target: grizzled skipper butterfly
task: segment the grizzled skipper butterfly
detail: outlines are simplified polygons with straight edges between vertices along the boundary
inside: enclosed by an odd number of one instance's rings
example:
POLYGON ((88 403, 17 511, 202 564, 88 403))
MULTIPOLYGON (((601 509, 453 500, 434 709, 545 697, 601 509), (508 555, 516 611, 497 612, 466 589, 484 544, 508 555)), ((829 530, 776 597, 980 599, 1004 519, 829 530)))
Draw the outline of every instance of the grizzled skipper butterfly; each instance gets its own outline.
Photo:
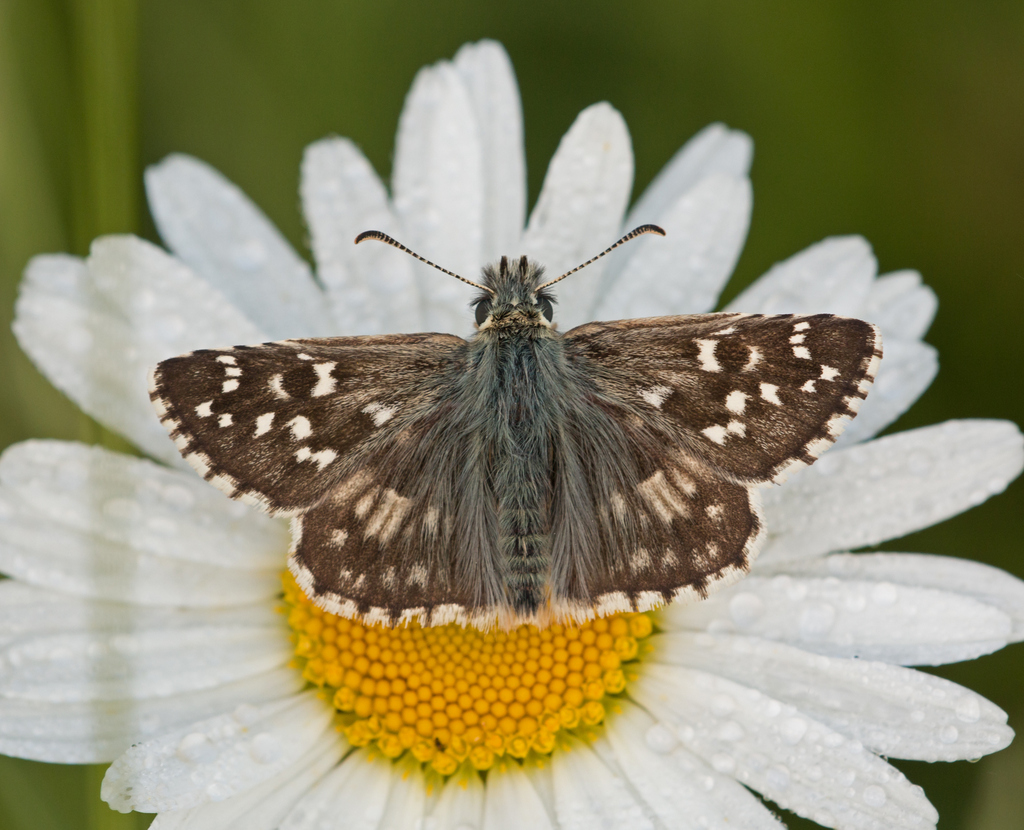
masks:
MULTIPOLYGON (((305 339, 199 351, 164 361, 152 372, 150 396, 163 423, 192 467, 229 496, 293 520, 294 549, 287 563, 302 589, 325 611, 374 623, 470 624, 482 628, 592 617, 627 610, 645 610, 679 598, 698 599, 744 574, 764 538, 757 488, 812 462, 835 441, 868 392, 881 358, 880 335, 871 323, 824 314, 806 316, 717 313, 589 323, 560 334, 554 326, 552 285, 598 258, 546 283, 542 268, 524 256, 484 268, 481 285, 440 269, 482 290, 474 302, 477 333, 471 340, 435 333, 305 339)), ((381 232, 369 231, 356 238, 382 240, 438 268, 381 232)), ((629 233, 599 257, 641 233, 665 233, 647 224, 629 233)))

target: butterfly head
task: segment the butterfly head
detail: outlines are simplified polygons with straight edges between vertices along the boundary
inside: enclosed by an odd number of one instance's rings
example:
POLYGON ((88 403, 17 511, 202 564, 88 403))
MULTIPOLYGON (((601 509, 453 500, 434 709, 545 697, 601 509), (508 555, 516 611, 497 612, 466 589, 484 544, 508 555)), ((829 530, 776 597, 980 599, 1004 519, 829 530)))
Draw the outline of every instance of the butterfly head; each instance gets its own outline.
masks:
POLYGON ((552 326, 554 295, 539 286, 544 269, 523 256, 518 258, 502 257, 497 264, 486 267, 483 272, 483 282, 484 292, 474 300, 476 325, 481 330, 497 330, 505 328, 537 327, 548 328, 552 326))

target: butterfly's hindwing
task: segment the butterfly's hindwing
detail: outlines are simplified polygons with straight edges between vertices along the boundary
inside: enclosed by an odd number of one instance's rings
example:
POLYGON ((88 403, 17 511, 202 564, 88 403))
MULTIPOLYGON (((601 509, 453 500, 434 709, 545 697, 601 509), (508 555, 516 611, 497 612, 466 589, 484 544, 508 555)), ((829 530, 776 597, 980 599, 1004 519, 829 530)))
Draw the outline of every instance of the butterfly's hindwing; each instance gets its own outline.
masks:
POLYGON ((257 346, 198 351, 161 362, 151 376, 150 397, 183 456, 208 480, 233 497, 257 505, 276 515, 295 515, 310 509, 345 475, 357 448, 402 420, 406 413, 429 407, 436 393, 436 382, 465 341, 452 335, 418 334, 278 341, 257 346))

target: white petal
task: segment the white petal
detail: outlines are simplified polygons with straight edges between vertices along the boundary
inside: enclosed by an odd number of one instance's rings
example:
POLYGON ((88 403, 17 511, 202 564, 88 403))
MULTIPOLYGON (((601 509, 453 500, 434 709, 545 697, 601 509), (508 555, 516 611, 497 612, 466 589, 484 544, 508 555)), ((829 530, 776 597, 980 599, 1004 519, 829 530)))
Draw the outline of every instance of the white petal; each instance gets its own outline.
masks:
POLYGON ((234 827, 249 830, 276 830, 280 822, 302 796, 308 790, 335 766, 347 748, 347 742, 333 730, 327 730, 306 754, 280 773, 259 786, 220 802, 206 804, 189 809, 159 814, 150 826, 151 830, 223 830, 234 827))
MULTIPOLYGON (((633 157, 629 133, 622 116, 607 103, 598 103, 582 111, 562 140, 548 168, 539 198, 530 218, 522 244, 524 252, 545 268, 548 279, 553 279, 597 254, 617 240, 632 184, 633 157)), ((557 292, 560 302, 556 317, 563 330, 591 320, 599 293, 602 273, 609 261, 608 256, 579 274, 558 284, 557 292)))
POLYGON ((731 178, 746 178, 749 172, 753 151, 753 142, 746 133, 730 129, 720 123, 713 123, 704 128, 680 148, 645 190, 631 211, 624 226, 630 228, 649 222, 657 222, 680 197, 708 176, 723 174, 731 178))
POLYGON ((946 556, 906 553, 841 553, 822 558, 793 563, 786 570, 799 575, 812 576, 832 576, 844 579, 856 579, 932 588, 973 597, 1006 613, 1013 621, 1012 641, 1024 640, 1024 581, 1000 569, 978 562, 946 556))
POLYGON ((922 339, 934 317, 938 302, 934 290, 923 284, 919 273, 907 270, 886 274, 875 281, 860 313, 866 319, 879 325, 883 334, 883 341, 895 338, 910 340, 922 339))
MULTIPOLYGON (((395 210, 404 227, 402 242, 428 259, 473 281, 483 264, 484 151, 470 94, 459 72, 447 61, 419 71, 401 114, 396 146, 392 184, 395 210)), ((468 286, 421 263, 412 263, 426 312, 427 330, 464 332, 471 327, 466 308, 471 296, 468 286)))
POLYGON ((514 255, 517 251, 525 219, 526 181, 522 109, 513 67, 503 47, 495 41, 485 40, 477 43, 464 45, 455 56, 454 65, 470 94, 482 150, 484 185, 482 262, 494 262, 503 255, 514 255))
POLYGON ((301 675, 293 669, 285 668, 215 688, 173 696, 138 700, 95 701, 76 703, 51 703, 0 698, 0 753, 49 763, 110 763, 133 744, 233 709, 241 704, 260 705, 297 693, 305 685, 301 675))
POLYGON ((424 817, 427 795, 427 782, 422 770, 422 765, 408 754, 392 768, 393 782, 387 800, 387 808, 378 826, 378 830, 421 830, 424 826, 424 817))
POLYGON ((303 796, 280 824, 281 830, 321 830, 328 827, 332 830, 376 830, 386 810, 389 792, 396 776, 391 762, 378 756, 374 758, 365 750, 356 750, 303 796))
POLYGON ((353 241, 359 233, 368 230, 379 230, 401 239, 403 235, 400 225, 391 212, 385 188, 362 152, 349 139, 329 138, 307 146, 302 165, 301 195, 319 276, 324 284, 339 334, 349 335, 420 331, 423 327, 420 295, 412 271, 415 260, 389 247, 372 241, 356 246, 353 241))
POLYGON ((1014 423, 989 420, 953 421, 887 436, 861 445, 831 451, 809 468, 801 470, 781 487, 762 491, 769 539, 754 567, 769 568, 777 562, 870 545, 904 535, 939 522, 979 504, 1001 491, 1024 469, 1024 439, 1014 423))
MULTIPOLYGON (((884 756, 933 762, 975 759, 1008 746, 1014 733, 1006 724, 1006 713, 976 693, 941 678, 876 661, 824 657, 790 646, 749 637, 676 632, 656 635, 651 641, 658 662, 685 666, 720 675, 796 707, 803 714, 861 743, 874 753, 884 756)), ((807 725, 800 717, 784 727, 783 736, 796 741, 807 725)))
POLYGON ((666 827, 682 830, 734 830, 783 830, 783 826, 762 803, 729 775, 724 775, 707 766, 680 745, 676 737, 666 726, 659 724, 640 707, 624 700, 617 705, 622 709, 607 721, 606 735, 620 767, 647 806, 666 827))
POLYGON ((144 606, 84 599, 39 588, 14 580, 0 580, 0 645, 6 645, 24 638, 63 632, 129 632, 140 629, 181 628, 197 625, 218 626, 276 626, 282 618, 270 602, 224 608, 202 609, 144 606))
POLYGON ((861 745, 810 719, 806 719, 806 729, 797 741, 787 740, 786 724, 801 716, 796 709, 754 690, 704 672, 652 663, 630 687, 630 695, 673 731, 684 745, 721 772, 728 773, 781 806, 825 826, 863 830, 887 830, 933 826, 939 817, 918 786, 911 785, 899 771, 864 749, 861 745))
MULTIPOLYGON (((0 500, 21 518, 120 544, 148 554, 246 570, 281 569, 289 544, 287 525, 227 499, 193 474, 174 471, 148 461, 73 442, 32 440, 8 448, 0 458, 0 500)), ((0 510, 0 539, 4 514, 0 510)))
POLYGON ((533 830, 553 830, 554 826, 537 791, 517 762, 506 762, 489 771, 486 784, 486 796, 484 806, 482 830, 517 830, 524 827, 533 830))
POLYGON ((667 209, 657 220, 668 234, 663 238, 649 234, 628 244, 633 247, 621 268, 615 268, 619 261, 610 264, 605 274, 606 285, 594 316, 601 320, 706 312, 712 308, 738 257, 748 228, 752 196, 749 181, 720 174, 706 178, 667 209))
POLYGON ((770 314, 795 313, 830 313, 856 317, 869 294, 878 267, 869 244, 862 237, 850 236, 829 238, 808 248, 773 267, 730 303, 726 310, 770 314))
POLYGON ((165 243, 182 260, 222 292, 273 339, 333 334, 331 323, 323 307, 322 296, 307 263, 298 256, 277 229, 238 187, 204 162, 186 155, 174 154, 145 170, 146 191, 154 220, 165 243))
POLYGON ((1012 630, 1011 618, 997 608, 955 593, 884 582, 793 577, 781 575, 772 578, 752 576, 696 605, 666 607, 661 618, 665 629, 703 630, 715 633, 740 633, 789 643, 809 651, 836 657, 852 657, 908 665, 936 665, 970 659, 1005 646, 1012 630))
POLYGON ((71 702, 159 697, 210 688, 260 674, 287 664, 293 653, 283 618, 277 625, 262 627, 193 626, 163 629, 138 629, 131 632, 80 632, 25 637, 0 649, 0 696, 51 702, 71 702))
POLYGON ((878 374, 867 398, 862 404, 856 417, 847 427, 837 442, 837 446, 847 446, 872 437, 893 422, 909 408, 931 384, 938 372, 938 356, 936 350, 929 345, 915 340, 884 340, 884 357, 880 365, 878 374))
POLYGON ((14 329, 21 346, 51 382, 90 415, 126 437, 154 457, 182 467, 187 466, 155 416, 148 395, 148 372, 158 361, 199 347, 259 342, 267 339, 226 297, 160 249, 135 237, 105 237, 95 240, 87 268, 79 259, 65 256, 39 256, 29 262, 21 287, 14 329))
POLYGON ((428 820, 424 822, 423 830, 469 827, 478 828, 482 824, 485 796, 485 787, 480 777, 474 770, 460 772, 450 778, 444 786, 436 800, 428 820))
POLYGON ((559 828, 566 830, 609 830, 613 828, 653 830, 654 826, 627 788, 625 781, 611 772, 594 752, 578 739, 565 738, 551 758, 555 809, 559 828))
POLYGON ((260 706, 242 705, 232 714, 209 718, 132 747, 114 762, 105 774, 100 795, 114 809, 120 811, 158 812, 185 809, 209 802, 220 801, 250 789, 280 773, 305 755, 330 726, 334 710, 310 691, 286 700, 260 706))

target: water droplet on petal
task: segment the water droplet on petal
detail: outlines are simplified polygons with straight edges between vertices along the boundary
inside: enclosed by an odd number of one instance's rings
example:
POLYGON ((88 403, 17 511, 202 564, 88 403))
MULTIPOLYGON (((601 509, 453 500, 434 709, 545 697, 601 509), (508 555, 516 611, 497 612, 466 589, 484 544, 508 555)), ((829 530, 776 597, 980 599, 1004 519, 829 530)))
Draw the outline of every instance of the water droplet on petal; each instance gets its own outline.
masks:
POLYGON ((978 721, 981 715, 979 702, 973 697, 965 697, 957 703, 955 711, 958 719, 966 723, 973 723, 978 721))
POLYGON ((921 710, 914 709, 910 712, 909 717, 911 721, 915 723, 919 723, 925 720, 926 714, 921 710))
POLYGON ((250 749, 250 755, 257 763, 264 764, 270 764, 277 760, 282 754, 282 747, 280 742, 277 737, 269 733, 261 733, 253 739, 250 749))
POLYGON ((735 768, 735 761, 733 757, 725 753, 715 753, 711 759, 712 767, 718 772, 725 774, 731 774, 735 768))
POLYGON ((735 742, 743 739, 745 735, 743 728, 738 722, 731 720, 721 725, 717 732, 718 739, 729 742, 735 742))
POLYGON ((232 795, 232 789, 222 782, 213 782, 206 789, 206 793, 210 800, 215 802, 224 800, 232 795))
POLYGON ((826 636, 834 624, 836 613, 832 605, 825 603, 815 603, 802 610, 799 621, 799 629, 801 637, 808 640, 817 640, 826 636))
POLYGON ((898 592, 896 586, 888 582, 883 582, 875 585, 871 592, 871 601, 876 605, 885 607, 890 606, 896 603, 898 599, 898 592))
POLYGON ((233 713, 233 717, 241 726, 248 726, 255 722, 259 717, 259 709, 255 706, 251 704, 242 704, 237 707, 233 713))
POLYGON ((179 742, 176 752, 179 759, 187 763, 197 764, 212 759, 215 754, 215 750, 205 733, 189 733, 179 742))
POLYGON ((883 806, 886 802, 887 798, 886 792, 879 786, 875 785, 868 785, 864 790, 862 794, 862 798, 865 803, 872 807, 879 808, 883 806))
POLYGON ((254 270, 262 266, 266 262, 267 256, 266 248, 260 240, 254 238, 241 242, 233 247, 230 253, 230 258, 234 266, 243 270, 254 270))
POLYGON ((647 731, 645 735, 645 741, 648 747, 653 751, 659 754, 668 754, 678 745, 678 741, 675 735, 665 726, 661 724, 654 724, 647 731))
POLYGON ((766 781, 769 787, 779 791, 787 789, 790 783, 790 775, 788 770, 784 767, 774 767, 767 772, 766 777, 766 781))
POLYGON ((944 743, 951 744, 956 742, 959 737, 959 731, 954 725, 947 725, 940 730, 940 738, 944 743))
POLYGON ((782 725, 780 731, 781 736, 786 743, 792 745, 798 744, 806 733, 808 727, 807 723, 803 718, 797 717, 789 717, 782 725))
POLYGON ((735 595, 729 602, 729 613, 735 625, 741 628, 749 627, 759 620, 765 611, 764 603, 757 595, 749 592, 742 592, 735 595))
POLYGON ((712 712, 717 716, 721 717, 729 714, 735 710, 736 706, 735 700, 731 696, 724 694, 717 694, 712 698, 711 705, 712 712))

